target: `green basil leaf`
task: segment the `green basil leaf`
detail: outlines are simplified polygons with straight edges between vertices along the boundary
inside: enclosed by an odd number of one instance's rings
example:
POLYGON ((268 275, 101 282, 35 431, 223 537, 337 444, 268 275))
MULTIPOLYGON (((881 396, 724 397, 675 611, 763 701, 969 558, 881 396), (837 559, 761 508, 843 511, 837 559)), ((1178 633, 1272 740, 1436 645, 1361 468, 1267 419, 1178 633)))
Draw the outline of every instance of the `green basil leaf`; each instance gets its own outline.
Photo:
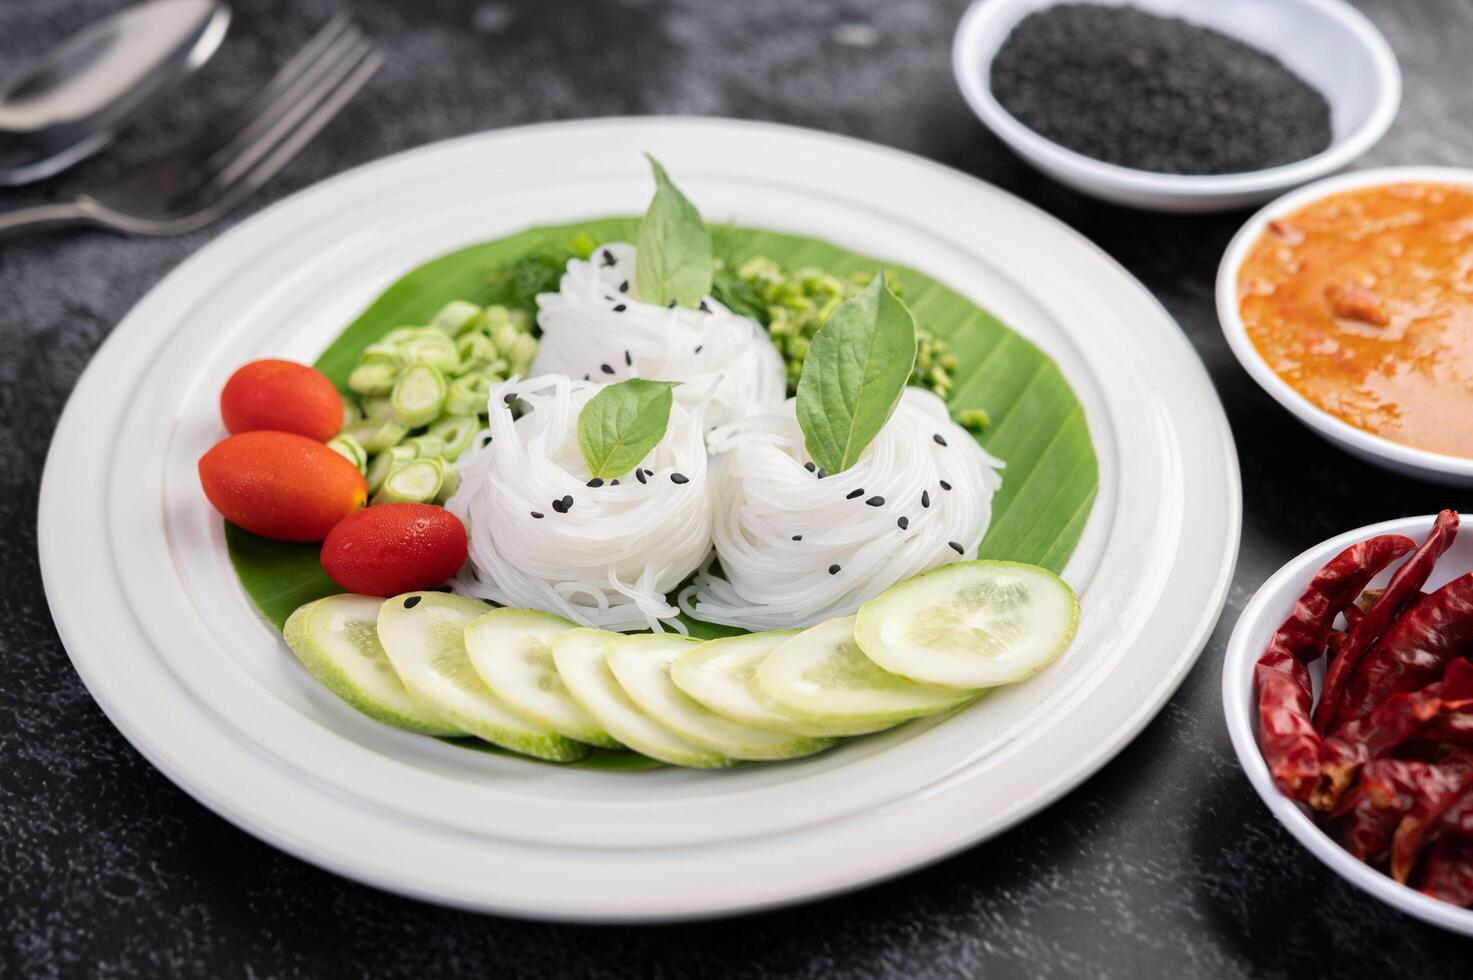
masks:
POLYGON ((630 471, 659 443, 667 430, 675 383, 633 378, 606 386, 583 406, 578 419, 578 439, 580 449, 592 477, 604 479, 617 478, 630 471))
POLYGON ((669 180, 663 167, 648 153, 656 183, 656 193, 641 223, 637 239, 636 284, 640 299, 663 307, 674 302, 682 306, 694 307, 710 292, 712 280, 712 253, 710 236, 697 210, 669 180))
POLYGON ((888 287, 883 274, 878 274, 863 292, 839 305, 815 335, 803 364, 796 397, 797 419, 812 461, 832 475, 852 466, 889 419, 903 392, 917 356, 916 324, 913 315, 888 287))

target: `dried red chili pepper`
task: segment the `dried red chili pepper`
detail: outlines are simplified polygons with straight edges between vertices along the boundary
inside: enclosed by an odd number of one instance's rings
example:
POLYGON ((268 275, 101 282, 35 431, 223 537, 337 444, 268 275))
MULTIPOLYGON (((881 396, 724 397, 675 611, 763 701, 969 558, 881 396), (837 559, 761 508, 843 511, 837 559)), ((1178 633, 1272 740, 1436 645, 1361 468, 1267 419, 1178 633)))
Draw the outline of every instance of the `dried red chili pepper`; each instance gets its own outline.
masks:
POLYGON ((1445 811, 1439 821, 1439 828, 1445 832, 1460 836, 1473 838, 1473 792, 1465 792, 1456 802, 1445 811))
POLYGON ((1453 581, 1411 605, 1401 617, 1392 624, 1352 670, 1337 716, 1343 722, 1366 715, 1392 693, 1420 688, 1440 676, 1449 662, 1473 642, 1473 572, 1453 581))
POLYGON ((1448 774, 1449 767, 1445 764, 1438 769, 1449 776, 1446 780, 1424 783, 1414 795, 1412 806, 1396 827, 1391 846, 1391 875, 1397 881, 1405 883, 1441 817, 1473 784, 1473 766, 1454 767, 1455 771, 1448 774))
POLYGON ((1360 761, 1383 757, 1405 742, 1424 733, 1430 722, 1444 715, 1454 715, 1473 706, 1473 663, 1458 658, 1450 664, 1441 679, 1418 690, 1394 693, 1363 718, 1352 720, 1340 728, 1331 739, 1346 745, 1346 754, 1360 761))
POLYGON ((1430 741, 1461 746, 1473 746, 1473 711, 1459 711, 1440 715, 1431 721, 1421 735, 1430 741))
MULTIPOLYGON (((1347 547, 1317 573, 1291 613, 1275 633, 1254 669, 1259 695, 1260 743, 1273 777, 1284 793, 1292 798, 1328 807, 1330 799, 1320 798, 1323 763, 1340 757, 1338 751, 1329 747, 1311 722, 1312 687, 1306 664, 1318 658, 1324 650, 1335 618, 1350 604, 1380 570, 1415 547, 1413 540, 1401 535, 1381 535, 1347 547)), ((1339 788, 1331 788, 1332 798, 1339 796, 1339 788)))
POLYGON ((1473 907, 1473 840, 1445 835, 1437 841, 1428 857, 1424 879, 1420 890, 1425 894, 1459 907, 1473 907))
POLYGON ((1403 820, 1422 799, 1454 793, 1463 778, 1473 773, 1473 753, 1458 752, 1439 763, 1398 759, 1379 759, 1368 762, 1362 769, 1359 783, 1342 798, 1330 819, 1347 818, 1344 831, 1345 846, 1352 855, 1367 863, 1379 863, 1387 857, 1392 847, 1395 833, 1403 820))
MULTIPOLYGON (((1459 528, 1459 515, 1453 510, 1444 510, 1439 513, 1427 538, 1397 571, 1373 604, 1355 621, 1338 657, 1329 665, 1319 702, 1313 716, 1316 728, 1322 733, 1333 731, 1341 721, 1341 704, 1345 685, 1353 670, 1371 646, 1420 594, 1437 561, 1453 542, 1459 528)), ((1353 602, 1346 610, 1347 616, 1357 607, 1353 602)))

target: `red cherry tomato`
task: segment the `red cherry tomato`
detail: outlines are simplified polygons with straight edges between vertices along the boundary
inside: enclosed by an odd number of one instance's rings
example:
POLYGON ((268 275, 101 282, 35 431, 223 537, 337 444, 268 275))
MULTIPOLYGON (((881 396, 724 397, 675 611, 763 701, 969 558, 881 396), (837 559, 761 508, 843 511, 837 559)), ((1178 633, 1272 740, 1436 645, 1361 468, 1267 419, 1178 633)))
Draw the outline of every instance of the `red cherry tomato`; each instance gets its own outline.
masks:
POLYGON ((288 360, 265 359, 251 362, 238 369, 229 379, 222 390, 220 400, 221 415, 227 430, 233 434, 261 430, 291 432, 319 441, 325 441, 337 435, 343 425, 343 407, 339 394, 325 375, 311 367, 288 360))
POLYGON ((321 563, 328 576, 342 588, 357 594, 386 596, 433 588, 455 575, 467 558, 467 533, 458 517, 441 507, 418 503, 387 503, 371 506, 348 517, 331 529, 321 549, 321 563))
POLYGON ((320 442, 291 432, 253 431, 230 436, 209 450, 199 461, 198 470, 206 497, 226 519, 252 533, 282 541, 322 541, 338 522, 365 505, 367 485, 355 465, 320 442))

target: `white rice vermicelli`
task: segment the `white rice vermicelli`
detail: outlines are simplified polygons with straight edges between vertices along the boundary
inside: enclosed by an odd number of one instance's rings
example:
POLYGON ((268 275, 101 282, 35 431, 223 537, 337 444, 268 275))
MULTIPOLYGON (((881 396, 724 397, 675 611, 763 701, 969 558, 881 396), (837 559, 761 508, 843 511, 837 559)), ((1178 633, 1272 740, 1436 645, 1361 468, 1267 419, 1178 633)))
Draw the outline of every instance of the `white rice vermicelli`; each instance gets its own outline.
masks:
POLYGON ((579 410, 603 386, 558 375, 508 382, 493 389, 489 401, 489 442, 466 453, 459 462, 462 484, 445 506, 464 522, 469 532, 469 561, 453 584, 456 591, 505 605, 546 610, 583 624, 612 630, 683 628, 667 621, 679 613, 664 597, 701 564, 711 547, 712 504, 701 414, 674 404, 666 435, 635 470, 614 481, 593 486, 577 443, 579 410), (526 412, 515 420, 505 398, 512 393, 526 412))
POLYGON ((609 382, 635 376, 653 380, 682 382, 674 397, 689 408, 711 397, 706 413, 707 426, 716 426, 777 409, 785 398, 786 377, 782 358, 763 329, 752 320, 735 314, 708 296, 700 309, 666 308, 639 300, 635 276, 636 248, 628 243, 611 243, 596 250, 589 260, 570 260, 557 292, 537 296, 542 337, 531 371, 533 375, 553 374, 609 382))
POLYGON ((681 607, 699 619, 755 630, 803 627, 849 613, 892 585, 947 562, 973 558, 990 522, 992 497, 1001 484, 1000 462, 984 451, 968 432, 951 420, 943 402, 932 393, 910 386, 892 416, 852 468, 822 478, 811 470, 791 399, 777 412, 728 425, 709 434, 715 504, 713 535, 721 576, 707 566, 680 596, 681 607))

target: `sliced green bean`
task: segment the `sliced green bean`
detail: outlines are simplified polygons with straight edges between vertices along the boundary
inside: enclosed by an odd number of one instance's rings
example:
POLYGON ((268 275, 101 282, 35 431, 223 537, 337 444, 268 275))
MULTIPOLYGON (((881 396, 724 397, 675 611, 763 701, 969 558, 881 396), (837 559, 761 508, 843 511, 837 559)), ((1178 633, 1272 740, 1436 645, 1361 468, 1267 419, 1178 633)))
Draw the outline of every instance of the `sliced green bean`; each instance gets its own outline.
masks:
POLYGON ((444 374, 438 367, 425 363, 418 363, 406 370, 394 385, 391 394, 394 420, 409 429, 430 423, 439 416, 448 393, 448 383, 444 374))
POLYGON ((454 373, 459 365, 459 360, 454 341, 442 332, 431 328, 420 328, 409 338, 400 343, 397 348, 402 357, 411 364, 423 364, 432 366, 444 372, 454 373))
POLYGON ((493 341, 485 334, 478 332, 468 332, 460 336, 455 343, 459 361, 457 373, 462 375, 480 371, 486 368, 500 357, 493 341))
POLYGON ((341 434, 326 443, 326 447, 343 456, 355 465, 361 473, 366 474, 368 457, 367 450, 350 434, 341 434))
POLYGON ((403 359, 396 353, 375 352, 365 354, 349 376, 348 386, 352 391, 365 396, 383 395, 390 392, 403 367, 403 359))
POLYGON ((365 473, 368 491, 372 494, 377 493, 394 468, 401 464, 415 459, 415 449, 398 444, 373 457, 365 473))
POLYGON ((394 467, 373 499, 373 503, 404 502, 428 503, 435 500, 443 484, 447 465, 441 459, 417 459, 394 467))
POLYGON ((443 447, 439 455, 450 461, 457 459, 471 444, 476 434, 483 426, 478 416, 467 414, 465 415, 448 415, 435 423, 427 430, 426 437, 436 437, 442 440, 443 447))
POLYGON ((444 477, 440 490, 435 499, 435 503, 443 505, 459 488, 461 481, 461 475, 458 469, 452 465, 446 465, 444 469, 444 477))
POLYGON ((407 434, 409 428, 389 418, 388 420, 368 420, 354 425, 348 432, 369 454, 380 453, 398 444, 407 434))
POLYGON ((429 326, 442 332, 451 337, 456 337, 467 330, 476 328, 482 316, 482 309, 475 304, 461 300, 453 300, 441 308, 432 319, 429 326))
POLYGON ((450 383, 444 407, 446 414, 457 415, 487 414, 490 388, 504 380, 500 375, 485 373, 477 373, 459 377, 450 383))
POLYGON ((417 459, 429 459, 438 458, 443 454, 445 447, 443 439, 438 436, 427 433, 422 435, 407 439, 399 445, 412 449, 417 459))
POLYGON ((342 428, 346 429, 349 426, 363 419, 363 414, 356 399, 340 393, 340 397, 343 408, 343 417, 342 428))

